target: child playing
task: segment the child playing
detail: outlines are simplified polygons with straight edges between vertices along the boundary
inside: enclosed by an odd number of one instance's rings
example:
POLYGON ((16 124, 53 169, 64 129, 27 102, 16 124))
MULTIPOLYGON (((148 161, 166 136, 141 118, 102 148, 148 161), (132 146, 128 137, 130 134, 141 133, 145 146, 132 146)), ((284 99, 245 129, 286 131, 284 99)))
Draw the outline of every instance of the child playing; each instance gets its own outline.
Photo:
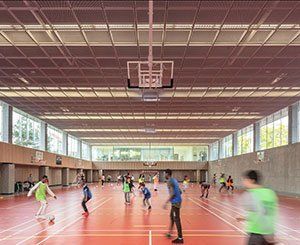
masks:
POLYGON ((88 186, 87 185, 86 181, 84 181, 82 182, 83 192, 84 196, 82 202, 82 206, 84 211, 85 212, 81 214, 84 215, 86 218, 89 214, 89 212, 86 206, 86 203, 92 198, 92 194, 88 186))
POLYGON ((228 192, 229 192, 231 188, 231 192, 232 194, 234 189, 233 180, 231 176, 229 176, 226 183, 227 184, 227 188, 228 192))
POLYGON ((159 173, 157 172, 153 178, 154 186, 154 191, 157 191, 157 189, 159 182, 159 173))
POLYGON ((123 184, 123 190, 125 198, 125 204, 129 205, 130 203, 130 183, 131 179, 132 178, 129 177, 125 178, 125 180, 123 184))
POLYGON ((205 194, 206 199, 207 198, 208 198, 210 186, 210 184, 204 181, 202 181, 201 183, 200 181, 201 190, 201 194, 203 194, 199 197, 203 198, 205 194))
POLYGON ((184 176, 183 185, 183 191, 185 192, 188 188, 190 180, 187 175, 184 176))
POLYGON ((219 192, 221 193, 222 189, 225 188, 226 190, 226 187, 225 174, 221 174, 221 176, 219 180, 220 184, 219 192))
POLYGON ((38 211, 35 216, 36 218, 47 219, 46 210, 48 204, 46 196, 47 193, 51 196, 56 199, 57 198, 53 192, 50 189, 48 185, 48 178, 45 174, 42 178, 43 179, 39 182, 29 191, 27 196, 30 197, 33 193, 35 190, 35 197, 38 202, 40 202, 40 207, 38 211))
POLYGON ((151 208, 150 200, 151 196, 151 192, 149 190, 145 185, 145 183, 142 183, 141 186, 142 193, 144 194, 144 198, 143 201, 144 207, 147 207, 148 205, 148 210, 152 209, 151 208))

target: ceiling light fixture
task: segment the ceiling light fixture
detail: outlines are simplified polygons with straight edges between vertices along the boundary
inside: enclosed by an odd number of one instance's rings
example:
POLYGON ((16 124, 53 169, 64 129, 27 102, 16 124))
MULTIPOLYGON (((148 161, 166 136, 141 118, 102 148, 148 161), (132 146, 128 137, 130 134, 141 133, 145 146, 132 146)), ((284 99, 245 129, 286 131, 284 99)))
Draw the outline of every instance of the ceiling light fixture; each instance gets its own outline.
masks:
POLYGON ((272 85, 278 82, 287 76, 287 74, 286 73, 282 73, 272 81, 271 84, 272 85))

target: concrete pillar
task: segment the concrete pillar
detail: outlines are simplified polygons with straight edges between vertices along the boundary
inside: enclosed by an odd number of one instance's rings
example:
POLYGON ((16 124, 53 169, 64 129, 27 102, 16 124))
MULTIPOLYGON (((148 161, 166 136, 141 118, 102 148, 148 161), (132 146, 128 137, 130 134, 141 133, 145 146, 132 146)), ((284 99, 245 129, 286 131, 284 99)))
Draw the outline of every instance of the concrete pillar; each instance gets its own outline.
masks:
POLYGON ((15 165, 10 163, 4 163, 0 165, 1 169, 0 174, 1 172, 0 186, 2 196, 3 195, 9 195, 14 194, 15 176, 15 165))
POLYGON ((63 132, 63 153, 64 155, 68 155, 68 134, 65 132, 63 132))
POLYGON ((299 141, 299 123, 298 125, 299 118, 298 113, 300 104, 299 102, 295 104, 290 106, 289 105, 288 115, 289 119, 288 132, 289 132, 288 139, 288 144, 290 144, 295 143, 299 141))
POLYGON ((260 132, 259 123, 257 122, 258 123, 254 123, 253 126, 253 136, 254 134, 253 143, 253 148, 254 152, 257 151, 261 150, 260 149, 260 132))
POLYGON ((47 177, 50 178, 49 173, 50 175, 50 168, 47 166, 40 166, 39 169, 39 177, 41 180, 43 176, 45 175, 49 176, 47 177))
POLYGON ((99 180, 100 174, 99 176, 100 171, 98 170, 93 170, 93 182, 99 182, 99 180))
POLYGON ((41 130, 40 145, 40 149, 46 151, 47 151, 47 124, 43 122, 41 124, 41 130))
POLYGON ((62 168, 62 185, 65 186, 69 186, 70 181, 69 180, 69 168, 62 168))
POLYGON ((197 170, 196 173, 196 182, 199 183, 200 181, 200 170, 197 170))
POLYGON ((238 152, 238 146, 237 137, 237 133, 234 133, 232 137, 233 137, 232 143, 233 141, 232 148, 233 156, 236 156, 238 152))
POLYGON ((93 170, 87 170, 86 173, 86 180, 88 183, 92 183, 93 181, 93 170))
POLYGON ((12 143, 13 139, 12 141, 13 135, 13 124, 12 126, 13 118, 13 108, 12 106, 8 106, 8 115, 7 120, 6 124, 7 122, 6 128, 8 133, 7 136, 7 141, 8 143, 12 143))

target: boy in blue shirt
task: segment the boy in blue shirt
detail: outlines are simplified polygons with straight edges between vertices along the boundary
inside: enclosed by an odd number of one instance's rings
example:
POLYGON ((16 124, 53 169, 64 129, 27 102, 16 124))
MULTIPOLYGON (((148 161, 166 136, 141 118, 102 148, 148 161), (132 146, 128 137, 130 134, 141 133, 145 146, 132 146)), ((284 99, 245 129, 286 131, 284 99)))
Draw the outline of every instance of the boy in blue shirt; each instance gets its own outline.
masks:
POLYGON ((169 238, 171 238, 171 233, 173 229, 174 223, 175 223, 177 228, 178 236, 175 240, 171 241, 173 242, 171 243, 180 244, 184 243, 183 239, 181 222, 180 215, 180 211, 182 200, 181 195, 182 193, 179 187, 178 181, 174 178, 172 176, 172 170, 168 169, 165 172, 165 178, 166 178, 168 182, 167 183, 169 191, 169 197, 164 206, 165 210, 169 202, 171 203, 170 222, 169 232, 165 235, 169 238))
POLYGON ((151 199, 151 193, 147 187, 145 187, 145 183, 140 183, 141 189, 144 196, 143 203, 146 208, 148 205, 148 210, 152 209, 151 208, 150 197, 151 199))
POLYGON ((83 192, 84 196, 82 202, 82 206, 84 210, 84 213, 81 214, 87 217, 89 214, 89 212, 86 206, 86 203, 92 198, 92 194, 88 186, 87 185, 85 180, 82 181, 83 192))

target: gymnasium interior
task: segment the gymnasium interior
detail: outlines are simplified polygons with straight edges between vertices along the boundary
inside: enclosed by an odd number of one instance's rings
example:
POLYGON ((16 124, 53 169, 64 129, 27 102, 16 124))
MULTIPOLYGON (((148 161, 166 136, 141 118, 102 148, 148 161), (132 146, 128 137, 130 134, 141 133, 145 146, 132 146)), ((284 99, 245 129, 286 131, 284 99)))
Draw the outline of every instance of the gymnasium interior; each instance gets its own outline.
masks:
MULTIPOLYGON (((170 169, 181 190, 181 221, 184 243, 192 245, 248 244, 249 233, 237 217, 246 215, 242 199, 245 192, 244 180, 246 171, 255 170, 262 175, 262 185, 274 191, 278 199, 278 215, 275 233, 278 244, 300 244, 300 1, 101 1, 24 1, 0 1, 0 244, 69 244, 134 244, 165 245, 173 242, 165 236, 169 230, 170 206, 164 207, 170 191, 166 170, 170 169), (38 219, 34 216, 40 205, 33 195, 28 195, 30 189, 41 181, 46 174, 49 189, 56 195, 47 197, 47 212, 54 220, 38 219), (85 182, 93 196, 87 203, 89 216, 82 215, 82 186, 85 182), (141 176, 151 195, 151 210, 143 208, 143 194, 139 187, 141 176), (124 204, 124 181, 129 175, 135 187, 131 194, 130 205, 124 204), (219 189, 222 175, 233 178, 234 190, 219 189), (209 198, 201 198, 201 182, 210 185, 209 198)), ((176 225, 171 238, 176 238, 176 225)))

